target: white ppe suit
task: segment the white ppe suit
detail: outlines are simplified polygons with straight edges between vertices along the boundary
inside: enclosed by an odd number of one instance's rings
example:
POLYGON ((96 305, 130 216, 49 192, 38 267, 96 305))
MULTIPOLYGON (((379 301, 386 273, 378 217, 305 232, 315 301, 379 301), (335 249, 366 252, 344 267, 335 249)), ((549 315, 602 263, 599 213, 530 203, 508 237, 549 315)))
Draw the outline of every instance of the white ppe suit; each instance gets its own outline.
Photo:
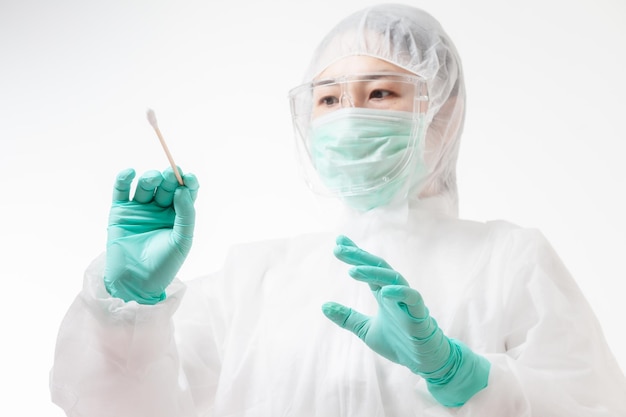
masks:
POLYGON ((178 416, 299 416, 340 417, 425 416, 626 416, 626 381, 604 339, 601 328, 584 297, 553 249, 539 232, 500 221, 481 223, 458 219, 454 170, 465 104, 460 62, 451 42, 432 18, 420 11, 399 5, 366 10, 347 19, 322 45, 306 78, 312 78, 331 62, 348 54, 365 54, 380 57, 424 76, 429 81, 429 129, 426 136, 434 156, 430 180, 410 189, 410 195, 403 202, 361 213, 352 212, 330 232, 234 246, 220 272, 183 283, 177 279, 168 287, 166 299, 154 305, 143 305, 111 297, 103 284, 104 257, 98 257, 86 271, 83 287, 61 324, 50 382, 52 399, 71 416, 178 416), (432 316, 446 335, 459 340, 491 362, 488 385, 460 407, 446 408, 434 400, 421 377, 373 352, 361 340, 330 322, 321 312, 322 303, 334 300, 367 314, 376 314, 377 304, 367 285, 349 278, 346 265, 333 257, 334 237, 343 233, 362 248, 384 259, 421 293, 432 316), (390 35, 385 51, 375 42, 359 42, 347 28, 369 27, 390 35), (407 33, 416 34, 415 24, 424 29, 414 39, 378 29, 384 21, 396 28, 400 20, 408 25, 407 33), (411 51, 421 51, 415 64, 391 44, 398 41, 411 51))
POLYGON ((68 313, 60 331, 51 384, 53 399, 72 416, 316 416, 325 417, 338 416, 615 416, 626 415, 626 383, 603 338, 600 327, 577 286, 544 238, 537 232, 498 222, 483 224, 459 220, 440 209, 445 206, 438 198, 423 200, 399 222, 369 213, 367 225, 343 230, 361 246, 383 257, 421 292, 433 316, 447 335, 462 341, 492 363, 488 386, 460 408, 445 408, 429 395, 423 379, 375 354, 356 337, 327 320, 319 309, 322 303, 332 299, 373 315, 377 306, 367 286, 347 277, 346 266, 332 256, 334 236, 323 234, 233 247, 222 271, 216 275, 170 286, 166 300, 152 307, 109 297, 102 282, 102 258, 94 262, 85 275, 85 286, 68 313))

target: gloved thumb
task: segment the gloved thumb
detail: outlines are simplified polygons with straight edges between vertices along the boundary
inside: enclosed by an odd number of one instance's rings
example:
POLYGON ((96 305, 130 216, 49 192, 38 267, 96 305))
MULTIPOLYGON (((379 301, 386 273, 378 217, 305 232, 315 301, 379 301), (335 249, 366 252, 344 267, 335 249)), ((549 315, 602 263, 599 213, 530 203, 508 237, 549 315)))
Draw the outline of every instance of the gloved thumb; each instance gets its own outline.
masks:
POLYGON ((178 187, 174 194, 173 203, 175 212, 175 216, 173 228, 173 232, 174 240, 184 253, 187 253, 191 248, 195 225, 195 211, 193 199, 189 189, 185 187, 178 187))
POLYGON ((196 176, 192 173, 188 173, 183 175, 184 184, 185 186, 189 191, 193 201, 195 202, 198 192, 199 187, 199 183, 196 176))
POLYGON ((192 237, 195 223, 195 213, 194 202, 195 202, 199 186, 196 176, 194 174, 188 173, 183 176, 185 185, 177 188, 174 193, 173 202, 174 208, 176 215, 174 223, 174 231, 183 236, 188 237, 192 237))
POLYGON ((371 318, 357 311, 334 302, 329 302, 322 305, 322 310, 326 317, 342 328, 350 331, 360 338, 364 339, 369 329, 369 325, 371 318))

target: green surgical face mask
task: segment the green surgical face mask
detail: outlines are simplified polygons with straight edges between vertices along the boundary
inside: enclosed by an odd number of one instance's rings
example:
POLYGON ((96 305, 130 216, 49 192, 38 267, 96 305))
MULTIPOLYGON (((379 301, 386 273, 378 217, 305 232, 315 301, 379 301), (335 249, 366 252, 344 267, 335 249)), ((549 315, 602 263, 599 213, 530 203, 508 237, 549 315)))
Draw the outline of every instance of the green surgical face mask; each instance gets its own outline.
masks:
POLYGON ((350 206, 361 211, 365 211, 388 204, 401 190, 405 191, 408 177, 424 171, 421 123, 414 113, 410 112, 356 108, 345 108, 319 118, 312 122, 309 146, 312 162, 322 182, 332 193, 341 197, 350 206))

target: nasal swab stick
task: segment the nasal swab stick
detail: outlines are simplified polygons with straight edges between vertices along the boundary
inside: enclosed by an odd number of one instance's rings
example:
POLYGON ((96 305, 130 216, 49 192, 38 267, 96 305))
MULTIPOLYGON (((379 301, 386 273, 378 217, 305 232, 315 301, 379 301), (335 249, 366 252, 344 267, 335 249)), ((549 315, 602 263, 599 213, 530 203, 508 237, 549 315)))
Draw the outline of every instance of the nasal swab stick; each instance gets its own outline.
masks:
POLYGON ((185 184, 184 183, 182 178, 175 163, 166 143, 161 133, 157 123, 156 115, 152 109, 148 109, 147 114, 147 118, 149 122, 152 126, 157 135, 160 142, 165 152, 171 166, 176 176, 178 182, 181 186, 185 184))

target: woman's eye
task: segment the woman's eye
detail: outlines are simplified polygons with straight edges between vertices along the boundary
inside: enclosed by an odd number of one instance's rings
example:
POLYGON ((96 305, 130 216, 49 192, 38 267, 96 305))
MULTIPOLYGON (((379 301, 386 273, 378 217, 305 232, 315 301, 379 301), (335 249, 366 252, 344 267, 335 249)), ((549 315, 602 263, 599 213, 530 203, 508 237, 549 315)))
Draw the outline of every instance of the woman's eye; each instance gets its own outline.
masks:
POLYGON ((370 99, 383 99, 391 95, 392 94, 390 91, 386 90, 373 90, 370 94, 370 99))
POLYGON ((327 106, 330 106, 335 104, 339 102, 338 98, 334 96, 324 96, 326 97, 322 97, 319 101, 319 104, 327 106))

